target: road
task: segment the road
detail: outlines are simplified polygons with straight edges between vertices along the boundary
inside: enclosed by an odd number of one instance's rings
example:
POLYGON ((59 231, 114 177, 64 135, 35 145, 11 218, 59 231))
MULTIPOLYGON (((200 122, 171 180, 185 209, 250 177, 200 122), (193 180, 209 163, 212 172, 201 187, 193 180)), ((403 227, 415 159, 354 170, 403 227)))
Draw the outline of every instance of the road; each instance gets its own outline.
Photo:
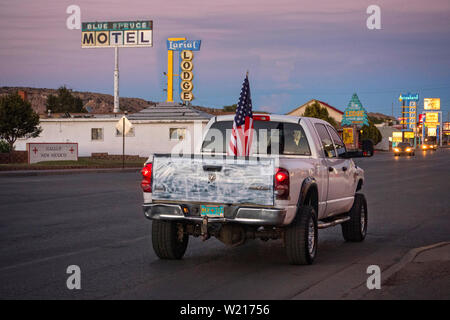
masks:
POLYGON ((314 266, 292 266, 287 263, 281 241, 263 242, 255 240, 236 248, 228 248, 214 238, 205 242, 191 238, 185 258, 180 261, 162 261, 157 258, 151 248, 151 222, 142 217, 139 173, 108 173, 22 177, 0 177, 0 299, 84 299, 88 298, 109 299, 348 299, 357 297, 354 292, 364 292, 367 275, 366 270, 369 265, 378 265, 383 271, 400 260, 404 254, 413 248, 450 240, 450 149, 441 149, 434 153, 417 153, 415 157, 394 158, 392 154, 380 153, 371 158, 355 159, 359 166, 366 170, 366 183, 363 190, 368 199, 369 217, 368 235, 364 243, 345 243, 339 227, 319 231, 319 251, 314 266), (66 270, 69 265, 78 265, 81 270, 81 290, 68 290, 66 286, 67 275, 66 270))

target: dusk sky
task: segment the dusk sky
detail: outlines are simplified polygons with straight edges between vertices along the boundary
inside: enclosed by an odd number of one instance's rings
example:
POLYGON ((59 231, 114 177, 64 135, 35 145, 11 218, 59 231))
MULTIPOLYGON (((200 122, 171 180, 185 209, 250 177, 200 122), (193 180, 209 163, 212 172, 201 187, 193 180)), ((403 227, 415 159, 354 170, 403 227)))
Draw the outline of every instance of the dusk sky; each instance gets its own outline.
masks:
POLYGON ((419 92, 422 106, 424 97, 440 97, 445 121, 450 104, 450 0, 413 0, 327 1, 279 0, 275 1, 239 0, 210 1, 133 0, 123 1, 1 0, 0 8, 0 86, 23 86, 56 88, 64 84, 75 90, 113 94, 114 49, 81 49, 81 30, 66 29, 66 8, 73 4, 81 6, 81 21, 106 21, 148 19, 154 21, 153 48, 120 48, 120 95, 124 97, 138 97, 154 101, 164 101, 165 79, 163 73, 167 67, 166 38, 179 36, 202 40, 201 51, 195 53, 194 64, 194 104, 212 107, 220 107, 237 102, 245 72, 249 69, 254 109, 279 113, 285 113, 313 98, 324 101, 342 110, 347 106, 353 92, 357 93, 366 109, 371 112, 381 112, 391 115, 393 102, 396 117, 400 114, 399 93, 419 92), (366 9, 373 3, 381 8, 381 30, 368 30, 366 9))

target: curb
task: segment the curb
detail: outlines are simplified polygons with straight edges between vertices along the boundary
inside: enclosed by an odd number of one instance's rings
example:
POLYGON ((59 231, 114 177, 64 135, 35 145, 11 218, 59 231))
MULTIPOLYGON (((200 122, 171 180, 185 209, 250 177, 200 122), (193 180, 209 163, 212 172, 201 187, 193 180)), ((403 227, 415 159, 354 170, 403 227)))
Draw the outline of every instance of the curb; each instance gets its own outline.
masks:
POLYGON ((138 173, 141 168, 107 168, 85 169, 70 169, 48 170, 29 170, 19 171, 21 170, 13 171, 4 171, 0 172, 0 177, 20 177, 35 176, 58 175, 84 174, 89 173, 107 173, 134 172, 138 173))
MULTIPOLYGON (((400 261, 390 266, 386 269, 381 271, 381 275, 382 279, 381 283, 382 285, 387 281, 396 273, 405 267, 409 263, 410 263, 420 254, 426 251, 441 247, 443 246, 450 245, 450 240, 445 242, 441 242, 427 246, 420 247, 411 249, 402 257, 400 261)), ((345 296, 345 300, 349 299, 354 300, 364 299, 364 296, 369 293, 366 287, 366 283, 364 282, 359 285, 352 290, 354 292, 347 293, 345 296)))
POLYGON ((441 242, 432 245, 420 247, 412 249, 404 255, 402 259, 397 263, 391 266, 387 269, 384 271, 382 271, 382 275, 383 279, 382 284, 384 283, 391 277, 396 273, 402 269, 409 263, 413 262, 414 260, 420 253, 440 247, 445 246, 450 244, 450 242, 441 242))

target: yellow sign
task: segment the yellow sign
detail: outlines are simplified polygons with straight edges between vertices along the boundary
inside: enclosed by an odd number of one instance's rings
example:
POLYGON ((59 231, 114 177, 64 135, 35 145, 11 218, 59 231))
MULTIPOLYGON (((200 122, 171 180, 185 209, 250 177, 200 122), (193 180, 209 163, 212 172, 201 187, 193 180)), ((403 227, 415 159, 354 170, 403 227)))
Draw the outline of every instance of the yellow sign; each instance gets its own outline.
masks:
POLYGON ((353 128, 343 128, 343 140, 344 144, 352 144, 354 139, 353 134, 353 128))
POLYGON ((435 123, 439 122, 439 114, 436 112, 427 112, 425 118, 426 122, 429 123, 435 123))
POLYGON ((414 132, 405 132, 404 135, 405 138, 414 138, 414 132))
POLYGON ((424 101, 424 109, 427 110, 440 110, 440 98, 425 98, 424 101))
POLYGON ((189 91, 183 91, 180 96, 181 98, 181 100, 186 101, 192 101, 194 98, 193 93, 189 91))
POLYGON ((429 123, 431 122, 425 122, 425 126, 429 128, 436 128, 438 123, 433 122, 429 123))
MULTIPOLYGON (((173 102, 173 76, 174 78, 173 69, 173 50, 168 50, 168 56, 167 83, 167 102, 173 102)), ((168 41, 174 41, 185 40, 187 39, 183 37, 181 38, 168 38, 168 41)))
POLYGON ((392 142, 402 142, 402 132, 393 132, 392 135, 392 142))

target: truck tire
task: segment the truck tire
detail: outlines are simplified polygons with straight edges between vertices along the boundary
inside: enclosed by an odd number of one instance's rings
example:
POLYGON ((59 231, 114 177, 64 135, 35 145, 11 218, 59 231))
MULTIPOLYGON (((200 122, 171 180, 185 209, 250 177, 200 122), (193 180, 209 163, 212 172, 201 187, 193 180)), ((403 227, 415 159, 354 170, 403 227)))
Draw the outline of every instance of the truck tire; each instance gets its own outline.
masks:
POLYGON ((351 209, 348 214, 350 216, 350 220, 346 222, 342 223, 342 233, 345 240, 351 242, 359 242, 363 241, 366 235, 367 231, 368 212, 367 209, 367 202, 364 195, 356 192, 353 205, 351 209))
POLYGON ((318 236, 317 221, 315 211, 312 206, 307 205, 299 207, 295 220, 287 228, 285 235, 285 244, 287 257, 290 263, 296 265, 307 265, 312 264, 317 252, 318 236))
POLYGON ((186 234, 184 234, 181 242, 178 236, 178 230, 177 223, 169 221, 157 220, 152 220, 152 243, 154 251, 159 258, 164 259, 168 259, 172 260, 177 259, 181 259, 185 252, 188 244, 189 236, 186 234))

